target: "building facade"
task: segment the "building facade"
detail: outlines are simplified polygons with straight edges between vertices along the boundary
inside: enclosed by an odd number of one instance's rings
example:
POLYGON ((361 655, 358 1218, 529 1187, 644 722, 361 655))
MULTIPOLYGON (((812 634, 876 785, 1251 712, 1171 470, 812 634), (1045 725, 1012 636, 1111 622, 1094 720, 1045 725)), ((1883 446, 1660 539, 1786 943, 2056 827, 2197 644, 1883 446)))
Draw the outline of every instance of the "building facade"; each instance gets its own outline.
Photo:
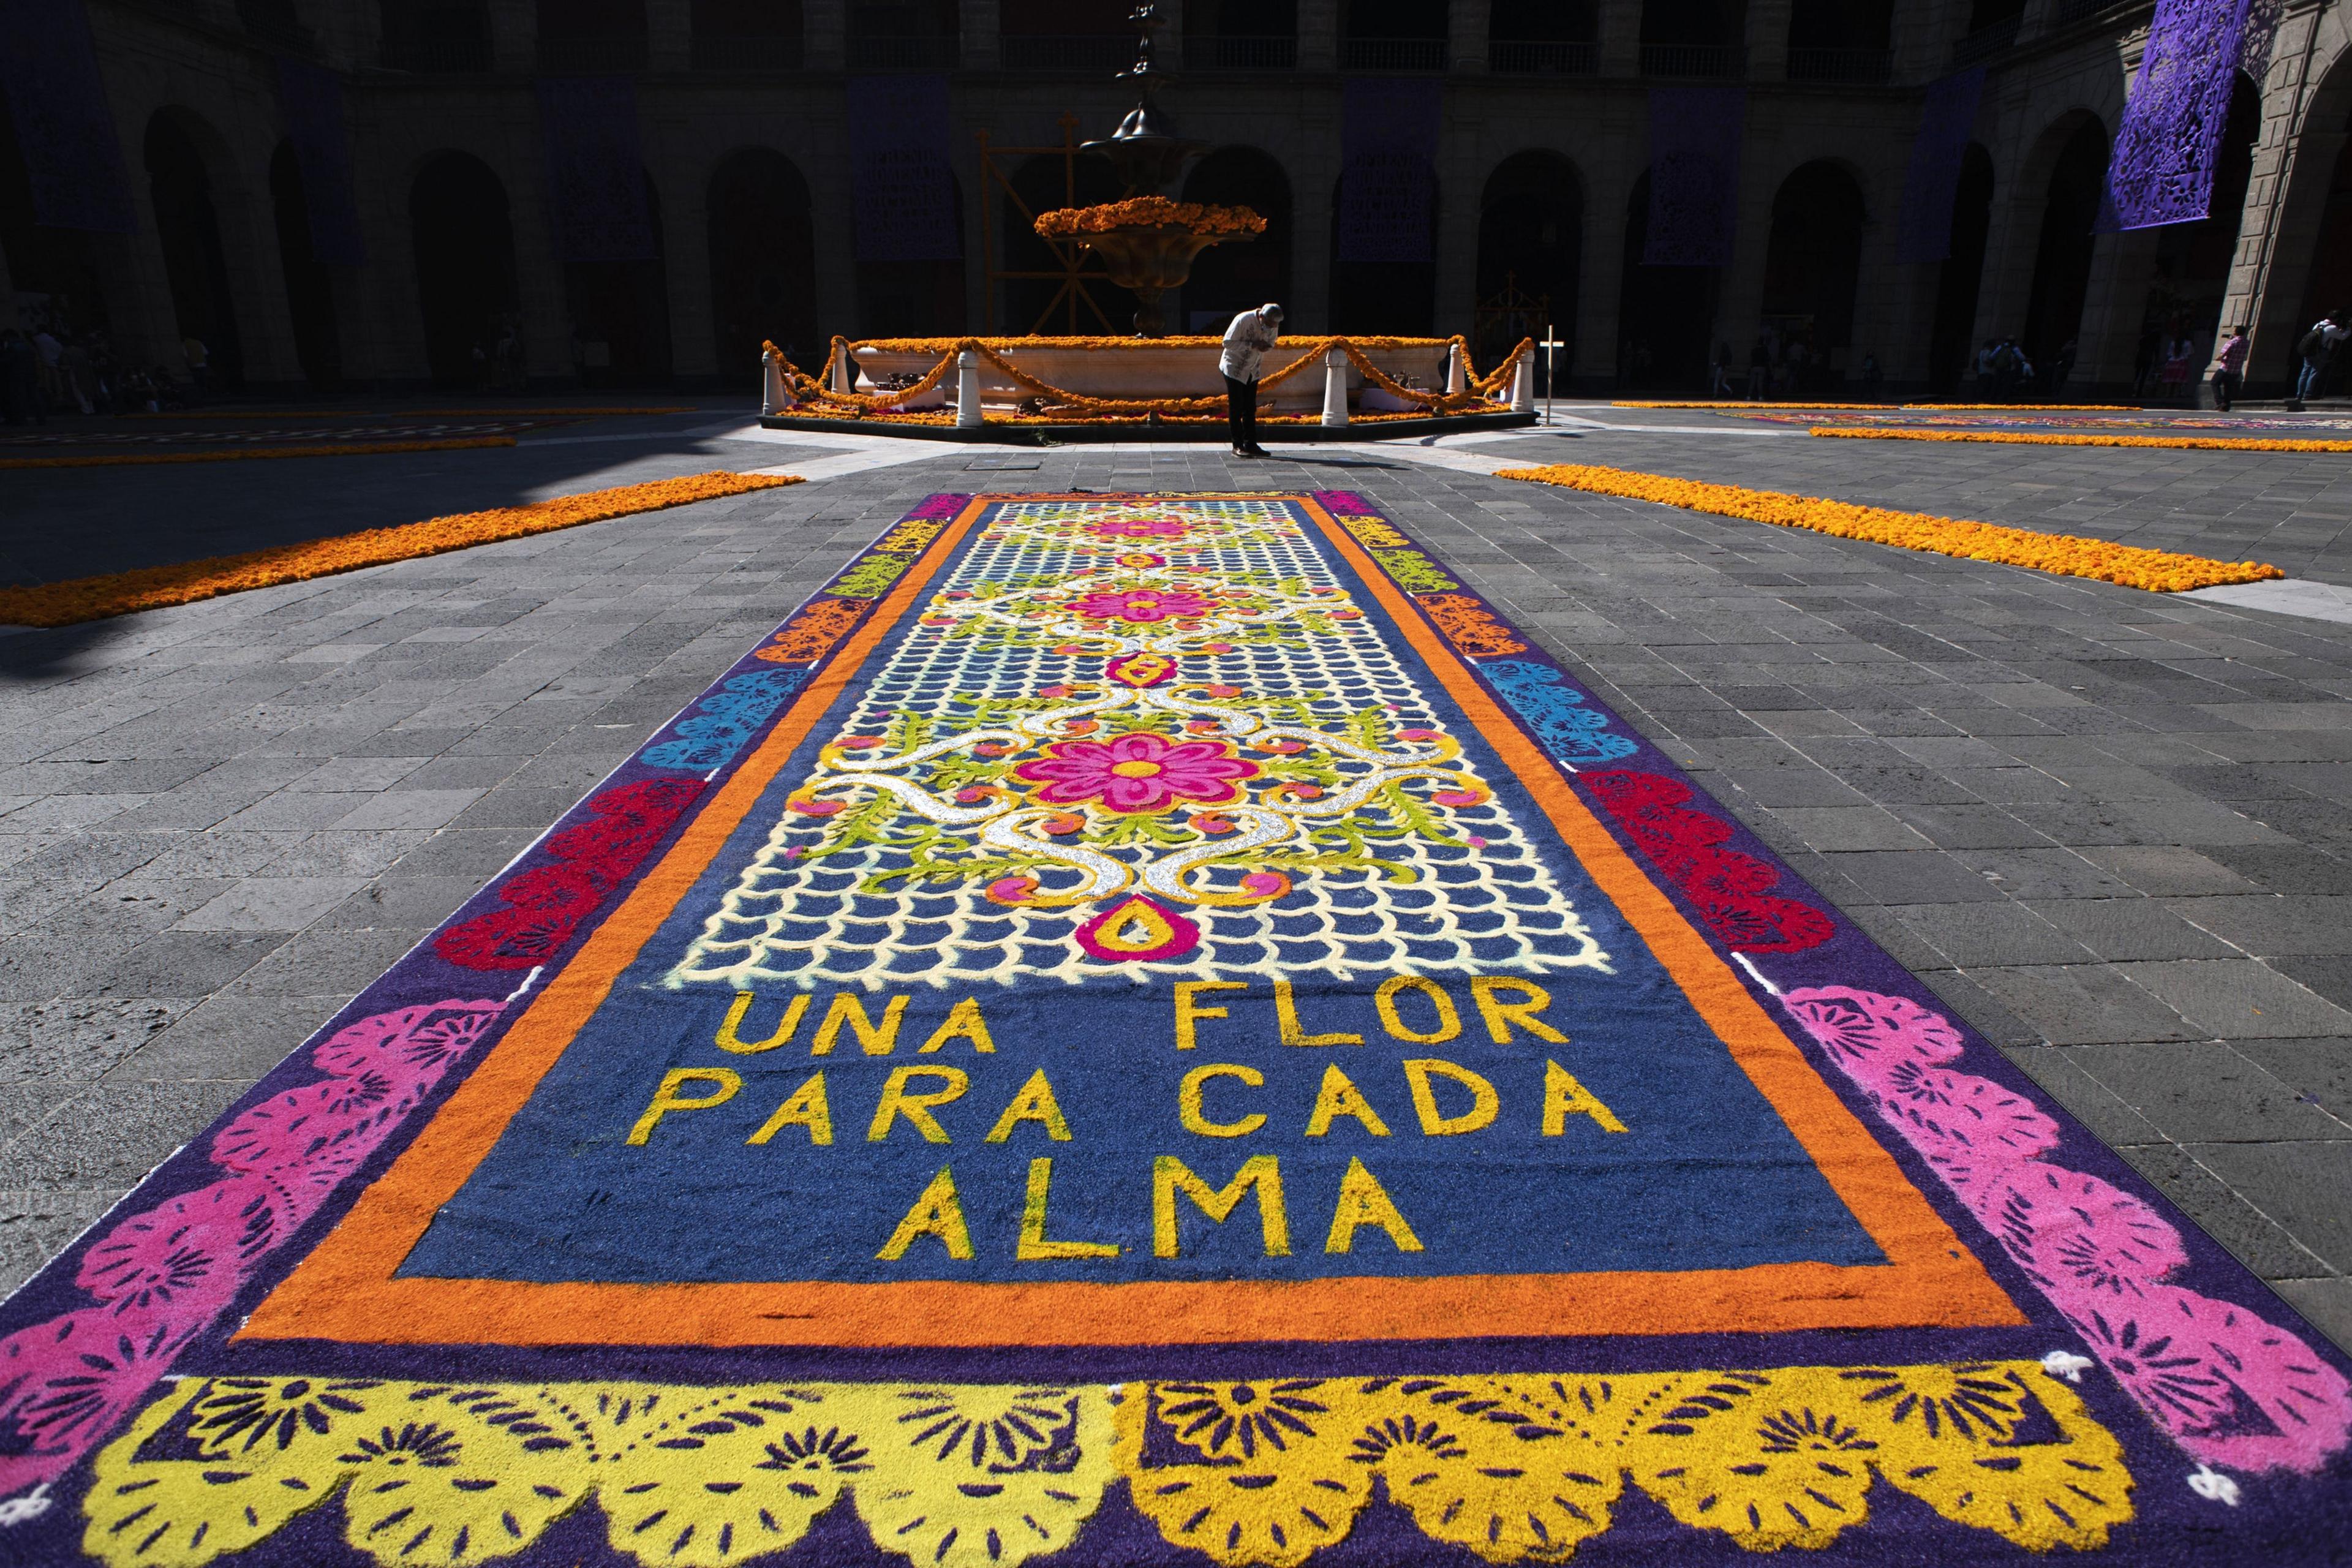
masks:
MULTIPOLYGON (((1247 202, 1273 221, 1252 247, 1210 252, 1177 307, 1188 321, 1278 297, 1295 331, 1467 332, 1488 353, 1544 310, 1562 346, 1562 390, 1698 391, 1725 351, 1740 386, 1756 342, 1809 346, 1802 392, 1848 389, 1871 360, 1891 393, 1956 388, 1983 340, 2015 336, 2044 370, 2070 360, 2069 395, 2115 398, 2146 389, 2177 338, 2194 341, 2200 373, 2218 324, 2250 328, 2250 391, 2281 389, 2311 320, 2352 300, 2352 20, 2328 0, 2284 0, 2268 51, 2239 82, 2204 222, 2096 233, 2097 197, 2155 7, 2053 0, 1159 0, 1165 110, 1208 151, 1184 177, 1186 198, 1247 202), (1729 261, 1712 268, 1644 265, 1654 89, 1742 86, 1729 261), (1359 260, 1336 240, 1346 119, 1387 91, 1424 103, 1436 83, 1433 229, 1426 260, 1359 260), (1902 261, 1897 212, 1930 83, 1975 65, 1986 70, 1954 197, 1948 256, 1902 261)), ((1072 328, 1052 280, 995 275, 1048 269, 1025 211, 1116 194, 1097 160, 981 153, 1106 135, 1133 99, 1111 76, 1134 52, 1122 0, 85 0, 100 81, 131 195, 129 232, 77 231, 36 222, 25 136, 0 149, 0 294, 107 336, 119 361, 179 367, 185 337, 209 345, 215 379, 256 392, 515 384, 751 388, 763 336, 811 360, 829 337, 1072 328), (543 89, 549 79, 630 81, 654 240, 651 259, 562 261, 543 89), (895 108, 875 78, 944 77, 960 258, 862 261, 856 238, 861 143, 895 108), (339 78, 357 237, 349 256, 319 256, 282 81, 288 58, 339 78)), ((1076 312, 1078 331, 1126 324, 1110 303, 1076 312)))

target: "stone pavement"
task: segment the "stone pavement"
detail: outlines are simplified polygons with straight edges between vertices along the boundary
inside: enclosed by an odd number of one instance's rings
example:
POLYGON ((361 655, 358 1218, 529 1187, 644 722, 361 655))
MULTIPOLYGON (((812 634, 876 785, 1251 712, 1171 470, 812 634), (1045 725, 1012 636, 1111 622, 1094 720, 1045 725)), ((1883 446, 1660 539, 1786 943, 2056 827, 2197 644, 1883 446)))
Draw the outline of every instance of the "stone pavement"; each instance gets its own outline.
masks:
MULTIPOLYGON (((1076 447, 1020 454, 944 446, 911 463, 63 631, 0 637, 0 1285, 21 1279, 453 909, 875 532, 932 490, 1361 489, 1536 632, 1796 868, 2330 1334, 2352 1344, 2352 628, 1428 468, 1389 452, 1345 450, 1239 464, 1212 447, 1076 447)), ((1863 499, 1876 486, 1926 510, 1976 516, 2024 472, 2160 493, 2183 458, 2221 465, 2231 493, 2326 492, 2335 460, 2271 455, 2029 449, 1602 432, 1573 443, 1582 459, 1863 499)), ((635 463, 765 468, 826 448, 702 439, 719 458, 668 442, 446 455, 473 490, 451 479, 414 514, 637 478, 635 463)), ((97 533, 75 550, 168 551, 168 490, 137 469, 42 475, 37 510, 9 509, 11 534, 97 533)), ((238 479, 254 530, 338 531, 354 505, 335 471, 385 458, 219 465, 238 479)), ((1548 458, 1549 436, 1492 449, 1548 458)))

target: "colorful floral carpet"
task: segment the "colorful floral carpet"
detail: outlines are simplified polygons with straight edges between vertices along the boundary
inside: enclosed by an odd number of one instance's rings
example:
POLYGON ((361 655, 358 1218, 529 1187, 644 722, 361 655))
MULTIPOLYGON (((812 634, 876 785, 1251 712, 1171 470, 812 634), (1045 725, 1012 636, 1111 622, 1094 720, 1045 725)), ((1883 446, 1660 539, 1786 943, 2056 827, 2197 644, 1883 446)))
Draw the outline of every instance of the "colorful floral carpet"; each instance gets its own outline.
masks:
POLYGON ((1783 1547, 1820 1563, 2336 1562, 2352 1526, 2345 1360, 1810 890, 1476 593, 1352 493, 1301 496, 934 497, 889 530, 471 903, 10 1300, 0 1331, 0 1557, 112 1563, 883 1564, 1722 1563, 1783 1547))

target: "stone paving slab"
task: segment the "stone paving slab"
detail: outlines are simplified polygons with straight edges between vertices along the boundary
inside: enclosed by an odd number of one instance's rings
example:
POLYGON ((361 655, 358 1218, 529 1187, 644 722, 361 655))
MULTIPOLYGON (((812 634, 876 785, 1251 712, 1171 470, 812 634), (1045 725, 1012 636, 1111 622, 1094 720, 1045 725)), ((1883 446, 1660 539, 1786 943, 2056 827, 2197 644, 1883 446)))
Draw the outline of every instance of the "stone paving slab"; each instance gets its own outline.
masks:
MULTIPOLYGON (((1247 464, 1197 447, 1047 450, 1033 470, 973 469, 971 451, 91 626, 0 637, 0 1280, 17 1281, 447 913, 877 531, 935 489, 1364 489, 1542 638, 1837 904, 2331 1334, 2352 1339, 2352 628, 1485 478, 1356 450, 1247 464)), ((1783 484, 1779 446, 1707 443, 1714 478, 1783 484)), ((74 517, 138 516, 139 480, 81 476, 74 517)), ((553 483, 528 453, 488 454, 480 471, 511 490, 553 483)), ((2259 482, 2287 457, 2222 454, 2259 482)), ((1985 511, 1948 494, 1928 510, 1985 511)))

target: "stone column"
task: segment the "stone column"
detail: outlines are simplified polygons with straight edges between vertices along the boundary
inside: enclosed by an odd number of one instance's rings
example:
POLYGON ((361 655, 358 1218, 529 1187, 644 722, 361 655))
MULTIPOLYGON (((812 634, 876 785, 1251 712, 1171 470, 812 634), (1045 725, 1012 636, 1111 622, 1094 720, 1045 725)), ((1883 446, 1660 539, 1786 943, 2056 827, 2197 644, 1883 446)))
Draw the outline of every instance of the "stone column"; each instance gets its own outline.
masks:
POLYGON ((1491 0, 1451 0, 1448 16, 1448 47, 1449 68, 1456 73, 1482 74, 1489 70, 1489 40, 1491 0))
POLYGON ((1786 79, 1791 0, 1748 0, 1746 30, 1747 74, 1749 80, 1776 82, 1786 79))
POLYGON ((1950 13, 1941 8, 1897 5, 1891 8, 1889 36, 1893 81, 1900 83, 1921 83, 1941 75, 1948 58, 1949 38, 1946 24, 1950 13))
POLYGON ((2097 235, 2084 304, 2077 332, 2078 362, 2068 382, 2075 395, 2119 394, 2128 390, 2158 240, 2158 230, 2097 235))
POLYGON ((750 384, 753 369, 747 364, 721 364, 717 358, 711 272, 709 247, 708 169, 671 153, 661 143, 679 139, 650 137, 646 157, 662 194, 660 217, 670 330, 673 374, 682 388, 718 384, 733 393, 750 384))
POLYGON ((1339 107, 1336 94, 1318 94, 1324 113, 1308 117, 1299 128, 1301 153, 1297 163, 1294 183, 1292 279, 1295 300, 1289 305, 1285 331, 1300 335, 1320 334, 1330 331, 1331 287, 1330 256, 1335 214, 1334 199, 1339 172, 1339 107))
POLYGON ((846 32, 845 0, 803 0, 803 58, 806 67, 813 71, 837 72, 845 68, 846 32))
MULTIPOLYGON (((2338 116, 2314 117, 2310 104, 2330 55, 2338 58, 2347 26, 2339 11, 2312 8, 2284 21, 2273 47, 2249 190, 2223 310, 2224 322, 2247 323, 2252 342, 2247 369, 2248 385, 2291 391, 2297 368, 2295 346, 2310 321, 2301 319, 2329 186, 2347 137, 2338 116), (2312 48, 2315 26, 2328 35, 2312 48)), ((2317 308, 2332 310, 2347 302, 2330 300, 2317 308)))
POLYGON ((1480 205, 1477 117, 1456 129, 1450 115, 1443 121, 1434 193, 1437 215, 1434 264, 1434 326, 1439 335, 1469 334, 1474 328, 1476 300, 1476 261, 1480 205))
POLYGON ((386 141, 377 121, 378 93, 361 87, 346 100, 353 131, 352 174, 367 260, 362 268, 332 269, 344 376, 356 386, 374 390, 404 390, 424 386, 430 381, 408 211, 409 189, 401 176, 411 150, 386 141))
POLYGON ((1643 0, 1599 0, 1599 70, 1602 77, 1624 78, 1637 75, 1643 0))
POLYGON ((658 73, 688 70, 691 62, 691 0, 644 0, 647 28, 647 62, 650 69, 658 73))
POLYGON ((509 73, 528 73, 536 68, 536 7, 533 0, 487 0, 493 63, 498 71, 509 73))
POLYGON ((1328 72, 1337 69, 1340 12, 1339 0, 1297 0, 1297 66, 1301 72, 1328 72))
POLYGON ((994 71, 1001 63, 1001 7, 999 0, 959 0, 959 47, 962 68, 976 71, 994 71))

